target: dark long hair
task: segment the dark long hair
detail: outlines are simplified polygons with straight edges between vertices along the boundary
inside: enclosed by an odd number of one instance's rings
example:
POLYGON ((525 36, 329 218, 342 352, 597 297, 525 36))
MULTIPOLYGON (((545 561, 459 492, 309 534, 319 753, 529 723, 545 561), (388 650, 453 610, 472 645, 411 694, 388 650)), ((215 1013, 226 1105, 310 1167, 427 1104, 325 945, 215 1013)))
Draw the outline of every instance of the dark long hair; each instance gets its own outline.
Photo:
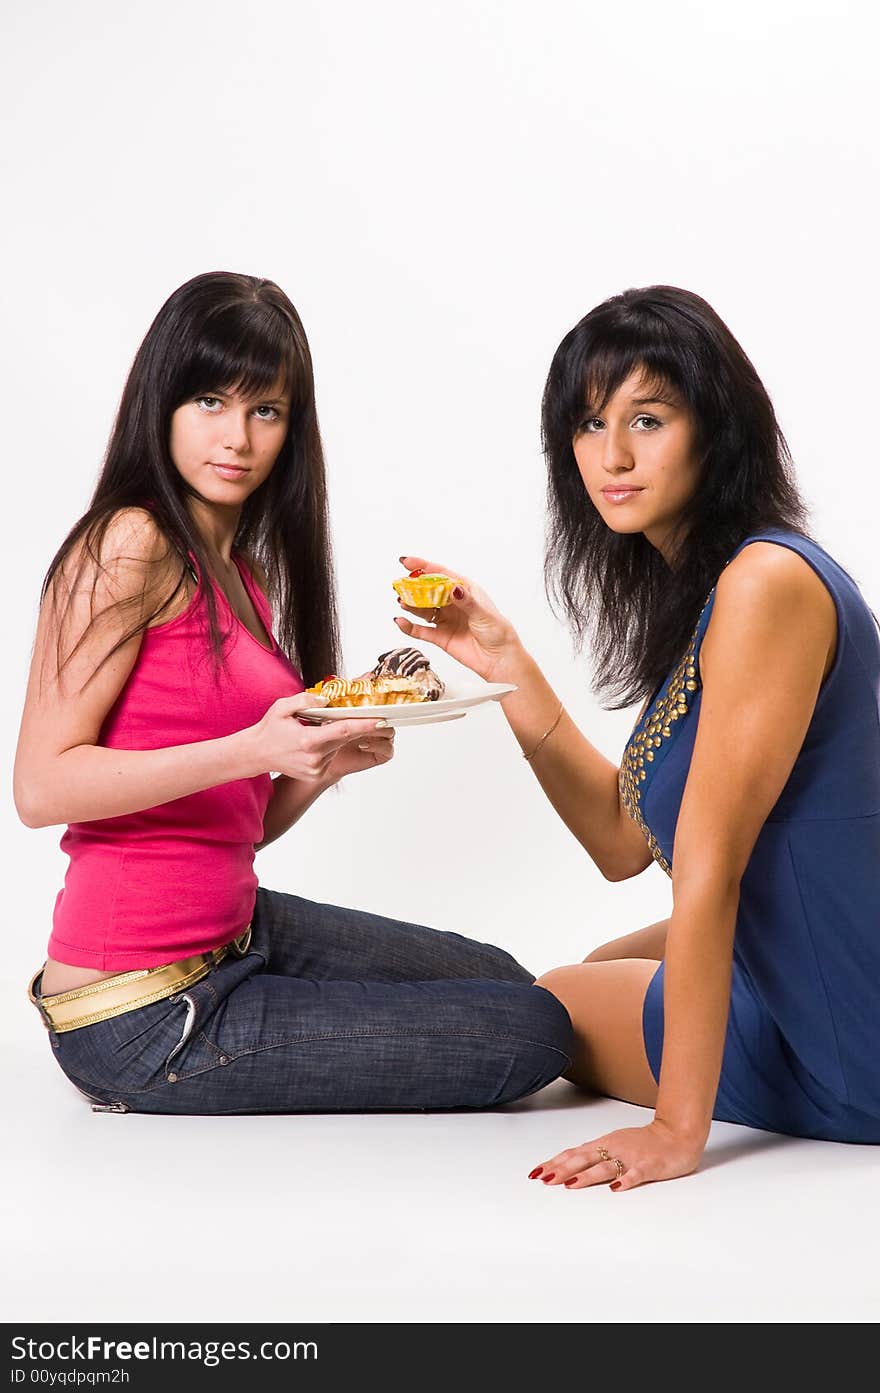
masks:
POLYGON ((51 562, 42 588, 41 600, 70 552, 83 539, 77 576, 91 561, 100 567, 101 545, 108 526, 118 510, 148 506, 167 542, 173 563, 180 566, 178 585, 146 618, 136 596, 138 620, 103 658, 100 665, 168 608, 184 582, 190 551, 203 577, 215 671, 222 664, 225 634, 221 629, 204 546, 185 504, 187 497, 200 497, 175 468, 169 445, 171 415, 185 400, 217 390, 238 390, 250 399, 267 392, 280 377, 290 395, 289 428, 269 477, 245 500, 233 545, 265 568, 279 644, 309 684, 338 667, 339 635, 323 454, 316 410, 311 356, 302 323, 290 300, 273 281, 235 273, 213 272, 196 276, 175 291, 159 311, 137 352, 125 385, 101 473, 88 509, 73 527, 51 562))
POLYGON ((563 339, 554 356, 542 399, 542 439, 548 470, 548 521, 545 570, 548 597, 563 613, 579 646, 589 630, 594 657, 593 691, 606 697, 606 710, 626 707, 653 693, 685 651, 702 607, 735 546, 751 533, 775 526, 806 535, 807 510, 794 482, 790 455, 769 397, 747 355, 715 311, 699 295, 662 284, 615 295, 592 310, 563 339), (692 413, 702 465, 699 481, 672 537, 673 565, 640 533, 620 535, 607 526, 585 490, 573 452, 573 438, 584 417, 600 413, 621 384, 632 372, 640 370, 647 384, 674 389, 692 413))

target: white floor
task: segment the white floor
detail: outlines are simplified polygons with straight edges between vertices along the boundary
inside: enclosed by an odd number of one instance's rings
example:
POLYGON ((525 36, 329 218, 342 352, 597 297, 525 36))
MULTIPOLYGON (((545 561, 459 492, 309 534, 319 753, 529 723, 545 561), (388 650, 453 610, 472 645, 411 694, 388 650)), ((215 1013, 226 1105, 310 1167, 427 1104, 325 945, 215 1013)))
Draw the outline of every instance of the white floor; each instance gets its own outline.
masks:
POLYGON ((880 1240, 876 1148, 797 1141, 716 1123, 701 1172, 687 1179, 623 1193, 553 1191, 527 1179, 528 1170, 555 1150, 617 1125, 637 1124, 647 1113, 609 1100, 590 1103, 563 1081, 521 1104, 486 1114, 173 1118, 94 1114, 56 1067, 37 1023, 4 1047, 7 1132, 2 1190, 5 1265, 0 1296, 5 1320, 69 1321, 648 1322, 858 1322, 878 1319, 877 1253, 880 1240))

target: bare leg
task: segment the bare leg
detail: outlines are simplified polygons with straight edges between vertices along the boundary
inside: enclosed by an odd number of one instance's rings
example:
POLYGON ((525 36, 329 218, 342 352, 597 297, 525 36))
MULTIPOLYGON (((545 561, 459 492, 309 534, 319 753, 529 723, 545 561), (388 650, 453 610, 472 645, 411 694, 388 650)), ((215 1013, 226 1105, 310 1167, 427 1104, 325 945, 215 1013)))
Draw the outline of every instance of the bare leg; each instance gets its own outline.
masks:
POLYGON ((665 955, 666 938, 669 922, 667 918, 605 944, 594 950, 582 961, 586 963, 636 958, 662 961, 665 955))
POLYGON ((594 961, 553 969, 537 979, 537 984, 552 992, 568 1010, 576 1034, 576 1052, 573 1067, 563 1077, 592 1092, 648 1107, 656 1106, 657 1087, 646 1056, 642 1026, 642 1011, 647 988, 658 968, 656 959, 630 958, 606 961, 594 961))

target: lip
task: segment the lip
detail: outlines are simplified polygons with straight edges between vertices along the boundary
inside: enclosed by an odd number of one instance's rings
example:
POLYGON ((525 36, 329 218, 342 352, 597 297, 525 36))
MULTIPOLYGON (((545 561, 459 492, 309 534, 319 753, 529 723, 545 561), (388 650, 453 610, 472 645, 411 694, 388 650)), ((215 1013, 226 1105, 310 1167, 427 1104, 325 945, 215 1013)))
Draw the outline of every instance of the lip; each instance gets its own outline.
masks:
POLYGON ((232 466, 209 462, 211 467, 222 477, 229 479, 238 479, 244 476, 250 470, 245 467, 232 466))
POLYGON ((635 496, 644 489, 642 486, 606 486, 601 491, 608 501, 616 503, 622 503, 635 496))

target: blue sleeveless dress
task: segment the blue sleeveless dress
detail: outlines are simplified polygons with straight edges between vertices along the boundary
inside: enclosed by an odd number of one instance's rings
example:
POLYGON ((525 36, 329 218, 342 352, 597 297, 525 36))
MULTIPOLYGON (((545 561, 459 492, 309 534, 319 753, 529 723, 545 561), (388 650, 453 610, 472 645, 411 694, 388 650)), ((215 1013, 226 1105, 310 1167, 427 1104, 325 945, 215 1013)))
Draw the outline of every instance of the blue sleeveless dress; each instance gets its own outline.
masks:
MULTIPOLYGON (((730 1009, 720 1081, 713 1114, 716 1119, 794 1135, 840 1141, 880 1143, 880 631, 854 579, 816 543, 791 530, 773 529, 748 535, 729 560, 754 541, 773 542, 798 552, 821 578, 834 599, 838 624, 837 649, 792 772, 761 830, 742 879, 736 927, 730 1009)), ((699 651, 715 603, 713 586, 683 660, 661 686, 632 732, 620 767, 621 800, 645 834, 655 859, 671 875, 676 824, 692 755, 701 704, 699 651)), ((654 1077, 659 1080, 663 1035, 663 964, 648 987, 643 1014, 645 1046, 654 1077)))

